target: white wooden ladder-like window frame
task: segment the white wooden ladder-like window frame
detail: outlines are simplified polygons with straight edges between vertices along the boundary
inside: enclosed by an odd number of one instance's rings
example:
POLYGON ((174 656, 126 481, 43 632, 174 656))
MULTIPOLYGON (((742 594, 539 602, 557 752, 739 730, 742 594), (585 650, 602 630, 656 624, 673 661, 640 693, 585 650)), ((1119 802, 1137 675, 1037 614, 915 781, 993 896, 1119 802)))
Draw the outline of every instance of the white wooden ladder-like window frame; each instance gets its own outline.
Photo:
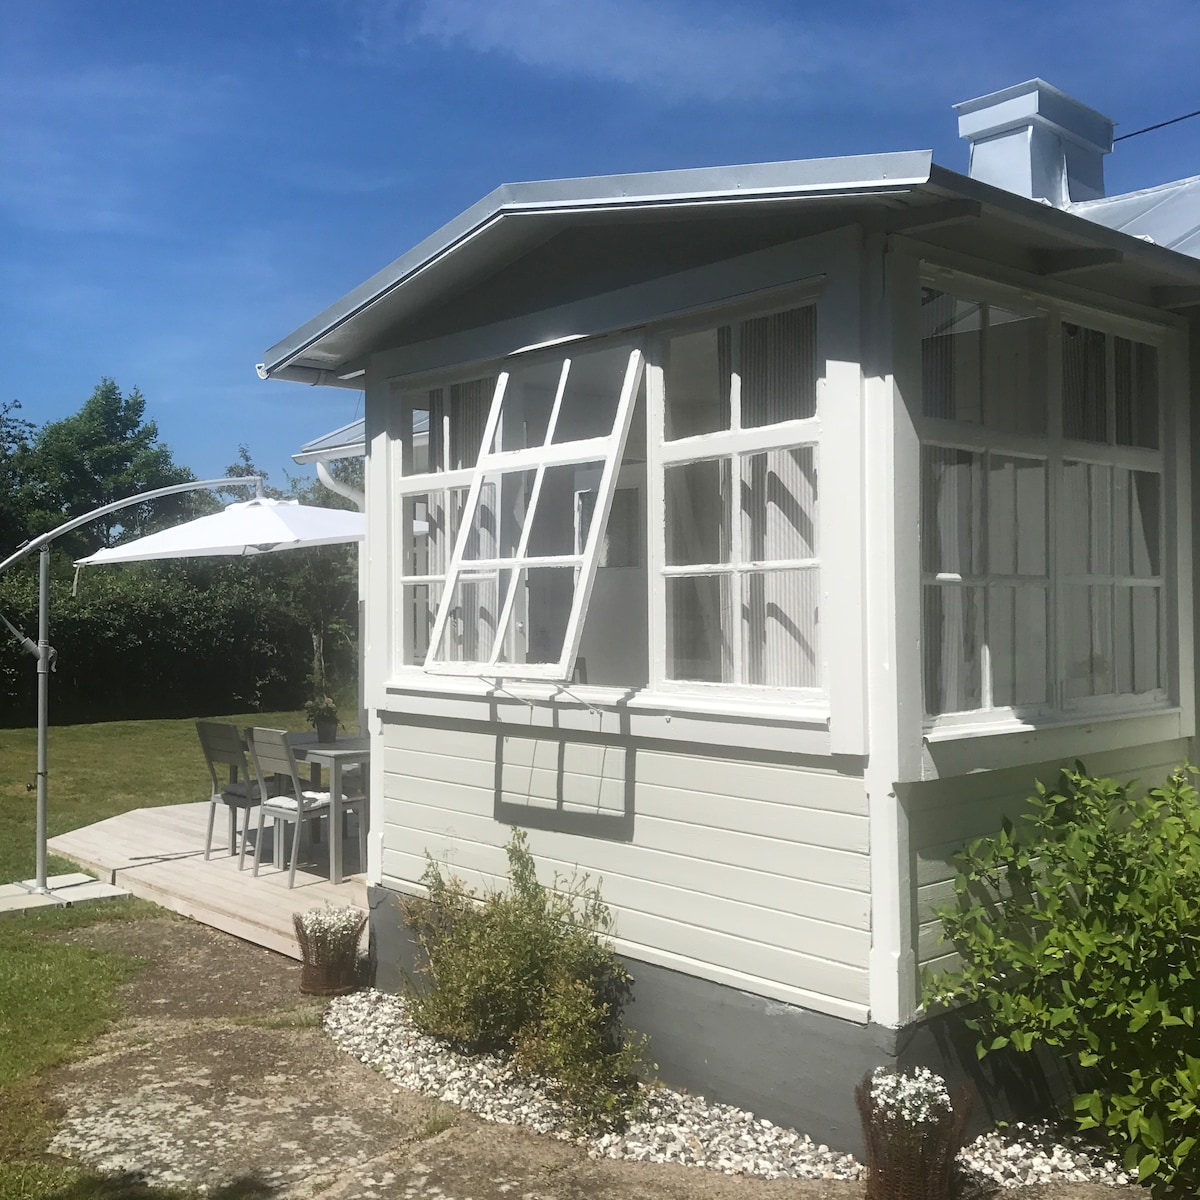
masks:
POLYGON ((423 666, 430 674, 567 682, 572 677, 618 475, 645 366, 645 357, 641 345, 631 345, 612 429, 606 436, 559 443, 553 441, 573 360, 571 355, 564 356, 544 440, 540 445, 518 450, 493 450, 511 371, 503 370, 498 377, 469 489, 423 666), (501 662, 517 596, 526 569, 539 567, 574 567, 577 581, 559 659, 549 663, 501 662), (547 468, 603 462, 603 470, 585 545, 573 554, 529 556, 528 545, 547 468), (489 657, 479 661, 453 660, 438 657, 447 625, 455 606, 455 590, 463 575, 488 571, 509 572, 489 657), (533 470, 534 480, 515 555, 486 558, 466 558, 486 477, 533 470))

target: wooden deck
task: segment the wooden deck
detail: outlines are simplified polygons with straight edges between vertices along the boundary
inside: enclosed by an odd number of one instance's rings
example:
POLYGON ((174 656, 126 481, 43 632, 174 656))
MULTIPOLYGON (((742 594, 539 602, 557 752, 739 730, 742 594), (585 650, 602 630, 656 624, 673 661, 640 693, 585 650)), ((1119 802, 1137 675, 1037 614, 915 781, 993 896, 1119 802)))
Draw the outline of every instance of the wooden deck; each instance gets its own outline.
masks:
POLYGON ((366 908, 366 888, 362 875, 352 875, 339 886, 332 885, 327 876, 306 873, 303 868, 319 869, 325 846, 315 847, 315 863, 300 863, 294 889, 287 889, 287 874, 274 867, 266 853, 257 879, 252 876, 249 853, 245 870, 239 872, 236 858, 219 842, 226 828, 225 811, 218 812, 212 857, 206 862, 203 857, 208 801, 131 811, 50 839, 49 851, 73 861, 102 880, 212 927, 299 960, 300 954, 293 930, 292 915, 327 902, 366 908))

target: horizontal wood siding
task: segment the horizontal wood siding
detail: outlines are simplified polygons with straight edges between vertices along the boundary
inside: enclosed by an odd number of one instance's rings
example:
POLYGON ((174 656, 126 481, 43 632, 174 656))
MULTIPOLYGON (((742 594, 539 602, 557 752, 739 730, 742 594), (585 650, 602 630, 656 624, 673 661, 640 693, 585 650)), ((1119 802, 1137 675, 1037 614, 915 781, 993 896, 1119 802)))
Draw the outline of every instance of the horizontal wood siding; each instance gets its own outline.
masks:
MULTIPOLYGON (((999 830, 1003 816, 1016 820, 1025 809, 1025 799, 1033 793, 1036 779, 1052 785, 1064 763, 992 772, 906 786, 905 799, 909 820, 913 886, 916 894, 916 955, 918 967, 937 970, 952 968, 958 957, 941 940, 941 924, 933 913, 953 902, 954 857, 969 841, 999 830)), ((1181 740, 1091 755, 1084 765, 1090 774, 1125 781, 1135 780, 1147 787, 1161 783, 1171 769, 1188 759, 1189 742, 1181 740)))
POLYGON ((866 803, 862 780, 798 766, 783 759, 714 757, 691 745, 686 752, 636 740, 514 735, 509 728, 467 722, 384 723, 383 883, 410 891, 424 872, 426 852, 475 887, 499 887, 507 874, 504 853, 509 821, 525 826, 545 879, 577 870, 602 878, 603 893, 617 917, 617 944, 630 955, 857 1020, 866 1018, 870 910, 866 803))

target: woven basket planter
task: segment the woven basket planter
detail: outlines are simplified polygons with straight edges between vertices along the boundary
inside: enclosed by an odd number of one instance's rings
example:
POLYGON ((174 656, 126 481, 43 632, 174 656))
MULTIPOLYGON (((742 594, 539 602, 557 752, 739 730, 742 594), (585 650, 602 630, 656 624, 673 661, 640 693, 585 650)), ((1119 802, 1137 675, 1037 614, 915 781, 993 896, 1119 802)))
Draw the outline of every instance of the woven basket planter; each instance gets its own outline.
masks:
POLYGON ((360 987, 361 972, 358 951, 358 942, 366 923, 366 914, 359 914, 356 922, 333 938, 312 931, 305 926, 304 914, 296 913, 292 918, 302 956, 302 965, 299 989, 302 994, 318 996, 335 996, 349 994, 360 987))
POLYGON ((962 1145, 971 1107, 971 1095, 963 1090, 953 1098, 953 1108, 936 1122, 914 1127, 902 1121, 884 1119, 873 1109, 869 1075, 856 1088, 855 1097, 862 1124, 867 1163, 866 1200, 953 1200, 956 1188, 955 1158, 962 1145))

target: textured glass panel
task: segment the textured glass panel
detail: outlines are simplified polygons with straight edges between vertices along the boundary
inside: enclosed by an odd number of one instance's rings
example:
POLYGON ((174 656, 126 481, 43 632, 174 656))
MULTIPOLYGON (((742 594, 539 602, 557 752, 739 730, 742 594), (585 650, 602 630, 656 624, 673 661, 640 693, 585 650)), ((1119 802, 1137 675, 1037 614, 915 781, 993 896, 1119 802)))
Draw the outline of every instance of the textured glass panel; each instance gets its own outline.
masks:
POLYGON ((437 661, 485 662, 490 660, 495 640, 503 592, 511 576, 510 570, 484 572, 463 572, 456 581, 452 591, 449 613, 437 651, 437 661))
POLYGON ((923 411, 926 416, 954 420, 978 422, 982 419, 981 362, 982 309, 978 303, 963 300, 929 288, 922 290, 921 327, 922 331, 923 411))
POLYGON ((743 456, 741 493, 742 557, 744 562, 761 562, 816 557, 817 500, 816 450, 811 445, 743 456))
POLYGON ((1047 701, 1047 591, 1041 586, 1018 587, 997 585, 989 588, 987 621, 989 654, 992 678, 992 707, 1040 706, 1047 701))
POLYGON ((1156 449, 1159 445, 1158 366, 1156 348, 1117 337, 1114 341, 1114 375, 1116 410, 1116 440, 1118 444, 1156 449))
POLYGON ((517 549, 535 473, 531 471, 503 472, 493 472, 486 475, 481 485, 479 502, 474 514, 463 557, 467 561, 512 557, 517 549))
POLYGON ((976 710, 982 708, 982 648, 984 640, 984 588, 953 585, 926 585, 923 589, 923 644, 926 711, 931 715, 976 710))
POLYGON ((731 625, 731 580, 728 575, 715 576, 673 577, 666 578, 667 674, 670 679, 715 682, 732 682, 731 625))
POLYGON ((491 452, 513 451, 545 444, 549 420, 563 367, 563 360, 555 358, 538 361, 521 361, 511 366, 501 405, 499 422, 492 439, 491 452))
POLYGON ((1062 325, 1062 365, 1063 433, 1066 438, 1104 443, 1108 440, 1105 334, 1069 323, 1062 325))
POLYGON ((748 573, 742 577, 742 646, 743 682, 751 685, 816 688, 821 685, 818 626, 820 595, 820 576, 817 568, 748 573))
POLYGON ((930 573, 953 573, 965 576, 981 574, 984 568, 982 538, 983 506, 983 480, 982 455, 973 452, 928 446, 922 448, 921 544, 923 569, 930 573))
POLYGON ((1044 462, 992 454, 988 458, 987 488, 988 536, 988 571, 993 575, 1046 575, 1046 470, 1044 462))
POLYGON ((1108 466, 1066 461, 1063 466, 1059 503, 1062 519, 1060 529, 1060 555, 1066 575, 1110 574, 1112 570, 1112 468, 1108 466))
POLYGON ((630 358, 630 348, 625 344, 596 351, 572 356, 562 403, 552 440, 556 443, 610 436, 613 431, 623 384, 630 358))
POLYGON ((422 664, 427 655, 435 617, 437 602, 441 592, 441 585, 418 584, 401 586, 401 618, 404 640, 403 660, 405 664, 422 664))
POLYGON ((576 550, 576 537, 574 507, 576 480, 582 475, 597 477, 603 469, 602 461, 554 466, 545 469, 532 521, 526 552, 528 556, 533 557, 574 554, 576 550))
POLYGON ((1116 684, 1113 650, 1113 588, 1109 585, 1072 585, 1065 588, 1067 609, 1064 622, 1067 647, 1066 678, 1066 694, 1069 700, 1113 693, 1116 684))
POLYGON ((731 549, 731 487, 730 459, 712 459, 665 468, 666 560, 668 565, 694 565, 729 562, 731 549))
POLYGON ((984 386, 987 425, 995 430, 1030 435, 1040 435, 1046 432, 1046 405, 1044 379, 1046 324, 1045 319, 1016 313, 994 306, 988 306, 987 350, 984 386))
POLYGON ((740 399, 741 427, 746 428, 764 426, 789 420, 812 417, 816 410, 816 308, 810 306, 743 322, 740 328, 739 370, 741 383, 740 399))
POLYGON ((730 429, 731 332, 728 326, 673 338, 669 343, 664 372, 665 404, 665 437, 670 440, 730 429))

